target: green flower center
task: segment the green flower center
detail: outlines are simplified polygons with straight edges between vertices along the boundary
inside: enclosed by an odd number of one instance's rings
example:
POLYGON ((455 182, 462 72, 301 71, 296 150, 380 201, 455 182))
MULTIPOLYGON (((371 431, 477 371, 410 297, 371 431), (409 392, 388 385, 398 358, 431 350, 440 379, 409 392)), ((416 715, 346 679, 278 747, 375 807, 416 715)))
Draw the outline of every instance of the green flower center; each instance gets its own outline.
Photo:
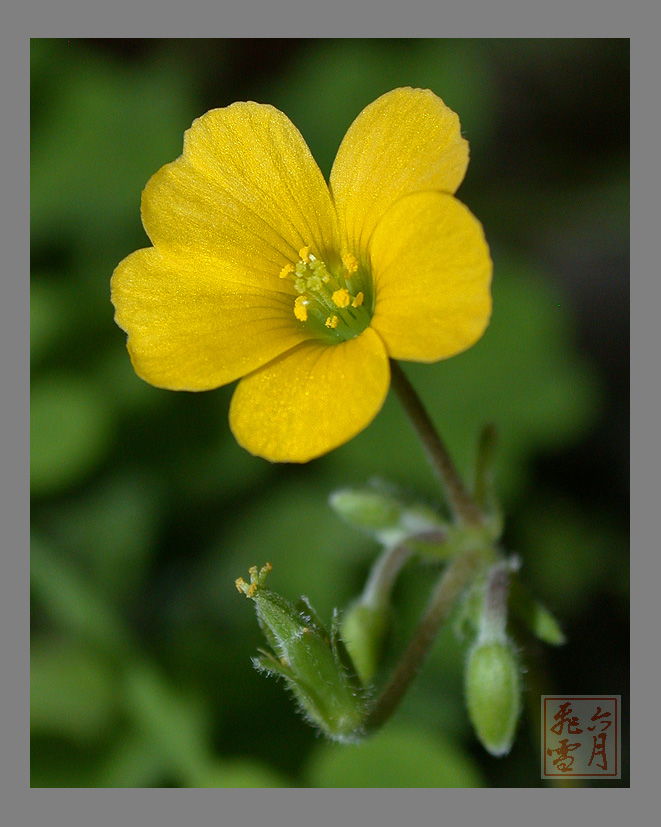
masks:
POLYGON ((298 293, 293 306, 293 312, 297 320, 316 336, 335 344, 358 336, 370 323, 373 311, 373 292, 369 276, 363 272, 352 253, 344 253, 341 258, 341 264, 333 270, 311 253, 308 246, 299 251, 299 260, 296 265, 288 264, 281 271, 280 278, 286 278, 292 281, 298 293))

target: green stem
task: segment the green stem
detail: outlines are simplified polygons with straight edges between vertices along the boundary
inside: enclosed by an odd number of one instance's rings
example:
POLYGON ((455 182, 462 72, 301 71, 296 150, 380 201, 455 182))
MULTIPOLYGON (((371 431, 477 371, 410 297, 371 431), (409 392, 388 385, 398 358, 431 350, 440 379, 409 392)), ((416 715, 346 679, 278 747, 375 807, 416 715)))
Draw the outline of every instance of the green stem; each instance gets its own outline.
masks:
POLYGON ((456 518, 466 523, 476 525, 484 521, 480 510, 466 489, 457 471, 450 455, 434 426, 418 395, 396 360, 390 360, 392 386, 396 393, 420 439, 430 462, 445 491, 448 502, 456 518))
POLYGON ((366 732, 372 732, 378 729, 392 714, 399 705, 409 686, 413 681, 437 634, 442 623, 448 616, 456 600, 476 572, 482 559, 479 552, 468 552, 450 562, 433 590, 425 612, 410 642, 398 664, 365 720, 364 726, 366 732))

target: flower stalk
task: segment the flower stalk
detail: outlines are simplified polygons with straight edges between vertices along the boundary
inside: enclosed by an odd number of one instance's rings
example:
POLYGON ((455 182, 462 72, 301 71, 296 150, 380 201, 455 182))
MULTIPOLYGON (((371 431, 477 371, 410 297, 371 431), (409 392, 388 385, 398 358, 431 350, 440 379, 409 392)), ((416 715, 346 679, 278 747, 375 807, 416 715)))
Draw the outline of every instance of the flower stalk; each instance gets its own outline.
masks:
POLYGON ((492 423, 488 423, 482 430, 478 444, 474 489, 474 500, 481 509, 488 510, 489 506, 493 504, 492 475, 492 469, 498 435, 496 426, 492 423))
POLYGON ((387 546, 374 564, 362 593, 356 601, 349 606, 342 619, 341 634, 359 677, 365 687, 371 684, 378 670, 391 620, 391 593, 400 571, 414 553, 405 540, 392 546, 387 546))
MULTIPOLYGON (((411 639, 400 660, 367 716, 364 726, 366 732, 374 731, 384 724, 397 708, 418 672, 444 622, 462 593, 494 552, 486 534, 482 537, 480 531, 473 537, 463 538, 462 525, 479 528, 485 525, 485 519, 481 510, 469 493, 457 471, 450 454, 433 424, 417 393, 397 362, 391 359, 391 382, 421 442, 434 471, 441 483, 458 526, 447 537, 448 544, 455 545, 459 540, 459 547, 434 587, 426 609, 411 639)), ((393 562, 399 563, 399 555, 383 555, 383 567, 387 572, 393 562)), ((377 585, 384 575, 377 564, 371 575, 377 585)), ((506 584, 503 590, 494 589, 506 600, 506 584)), ((493 443, 493 434, 487 432, 486 443, 493 443)), ((388 577, 388 586, 392 589, 393 582, 388 577)))
POLYGON ((405 540, 393 547, 386 548, 374 564, 372 568, 361 597, 362 602, 371 606, 379 606, 389 602, 391 591, 401 570, 411 556, 413 552, 409 544, 405 540))
POLYGON ((483 521, 483 515, 461 480, 450 454, 434 426, 416 391, 397 362, 390 359, 391 383, 419 438, 435 473, 442 485, 449 504, 456 518, 471 525, 480 525, 483 521))
POLYGON ((382 726, 398 707, 410 685, 416 676, 442 624, 450 613, 457 599, 479 569, 481 556, 478 552, 469 552, 451 561, 434 588, 425 611, 412 638, 399 662, 366 718, 364 728, 366 732, 373 732, 382 726))

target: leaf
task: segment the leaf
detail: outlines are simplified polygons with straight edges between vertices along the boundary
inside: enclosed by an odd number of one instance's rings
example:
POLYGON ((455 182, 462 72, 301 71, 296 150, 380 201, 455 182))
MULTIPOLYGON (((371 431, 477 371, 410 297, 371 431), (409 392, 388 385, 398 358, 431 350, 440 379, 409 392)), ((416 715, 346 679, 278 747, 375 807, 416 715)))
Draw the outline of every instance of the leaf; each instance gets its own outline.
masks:
POLYGON ((566 638, 557 620, 547 608, 540 602, 535 600, 523 584, 517 579, 513 579, 510 585, 510 599, 512 610, 531 632, 541 640, 550 645, 558 646, 566 643, 566 638))
POLYGON ((95 469, 109 450, 114 434, 114 419, 102 393, 93 380, 70 373, 48 373, 35 379, 31 389, 30 428, 30 473, 31 493, 38 495, 52 494, 70 487, 95 469))
POLYGON ((86 489, 79 497, 53 509, 49 516, 49 524, 60 545, 71 550, 91 572, 98 586, 119 605, 132 599, 141 585, 154 549, 163 485, 153 474, 141 474, 128 471, 120 475, 115 475, 100 486, 86 489))
POLYGON ((65 338, 70 329, 71 320, 67 298, 62 293, 61 287, 43 278, 41 274, 33 273, 31 277, 30 290, 30 356, 31 364, 36 363, 51 353, 60 340, 65 338))
POLYGON ((31 586, 37 599, 55 623, 70 634, 100 646, 107 651, 125 657, 132 652, 132 641, 121 620, 110 605, 64 555, 58 553, 37 536, 31 536, 31 586))
POLYGON ((418 729, 388 726, 372 738, 357 745, 339 747, 332 744, 326 744, 317 748, 307 765, 306 778, 312 787, 375 788, 474 787, 484 786, 484 782, 477 767, 460 745, 437 735, 432 736, 418 729))
POLYGON ((279 788, 292 786, 290 782, 282 775, 266 765, 250 759, 235 759, 216 763, 210 766, 200 781, 199 787, 224 788, 279 788))
POLYGON ((62 638, 42 638, 32 642, 30 657, 30 710, 31 732, 54 734, 69 738, 75 741, 88 741, 97 739, 106 733, 117 711, 118 683, 111 667, 99 654, 75 641, 62 638))
POLYGON ((127 671, 125 678, 125 702, 126 710, 140 730, 153 745, 159 760, 176 776, 183 786, 198 786, 200 778, 206 773, 209 759, 208 730, 209 723, 206 706, 201 699, 191 694, 187 694, 169 683, 166 677, 155 667, 147 663, 139 663, 127 671))
POLYGON ((33 102, 34 126, 31 137, 31 233, 33 242, 37 244, 56 235, 69 238, 80 248, 89 249, 114 237, 113 229, 126 226, 127 216, 132 216, 134 226, 138 228, 140 193, 147 180, 161 165, 174 159, 182 150, 182 135, 195 116, 187 89, 188 78, 185 69, 173 61, 155 59, 130 67, 117 58, 83 49, 63 41, 32 44, 38 56, 45 52, 48 57, 37 57, 31 85, 38 90, 33 102))
POLYGON ((538 594, 564 618, 585 607, 588 595, 605 590, 620 592, 628 606, 629 539, 625 530, 615 522, 611 514, 604 512, 586 513, 575 503, 563 496, 551 496, 547 494, 544 498, 532 501, 521 518, 522 545, 524 549, 522 575, 534 594, 538 594))
MULTIPOLYGON (((330 618, 334 606, 342 603, 350 595, 346 575, 351 561, 363 557, 370 546, 359 534, 343 524, 326 504, 326 488, 310 484, 310 478, 305 474, 296 474, 293 478, 264 490, 260 500, 251 501, 246 511, 237 515, 222 530, 222 536, 201 576, 209 595, 222 615, 236 614, 228 596, 237 574, 252 565, 261 565, 267 560, 273 564, 272 585, 286 584, 286 593, 293 598, 302 595, 308 596, 321 618, 330 618)), ((251 613, 244 612, 244 620, 252 621, 251 613)))

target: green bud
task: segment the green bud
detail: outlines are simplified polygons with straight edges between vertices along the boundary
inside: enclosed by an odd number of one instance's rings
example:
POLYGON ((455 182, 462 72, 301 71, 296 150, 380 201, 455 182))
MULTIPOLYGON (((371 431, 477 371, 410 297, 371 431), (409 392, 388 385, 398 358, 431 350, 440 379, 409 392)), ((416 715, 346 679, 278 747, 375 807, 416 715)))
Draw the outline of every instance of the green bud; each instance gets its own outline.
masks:
POLYGON ((330 497, 329 501, 331 506, 341 518, 354 527, 371 533, 377 531, 397 527, 401 517, 402 511, 401 505, 396 499, 385 492, 371 488, 359 489, 346 488, 334 492, 330 497))
POLYGON ((329 498, 330 505, 343 520, 353 527, 374 537, 385 546, 392 546, 419 535, 436 534, 447 526, 433 509, 422 503, 412 502, 394 486, 379 480, 373 480, 364 488, 347 488, 336 491, 329 498))
POLYGON ((507 641, 492 641, 482 642, 478 641, 470 652, 466 663, 465 682, 466 701, 471 722, 480 741, 487 751, 497 757, 505 756, 512 746, 518 721, 520 716, 522 691, 520 669, 511 644, 507 641))
POLYGON ((352 671, 351 660, 339 637, 337 613, 330 636, 306 599, 302 599, 296 607, 264 585, 266 576, 271 569, 268 563, 259 572, 255 566, 250 569, 250 585, 240 578, 236 581, 237 589, 254 601, 259 623, 273 651, 262 651, 260 656, 253 659, 253 664, 258 670, 274 676, 282 676, 293 693, 304 715, 331 739, 348 742, 359 739, 366 710, 366 700, 363 688, 352 671))
POLYGON ((359 677, 364 685, 368 686, 372 681, 378 669, 386 637, 389 630, 389 611, 387 607, 371 605, 358 600, 349 607, 342 616, 341 627, 341 636, 350 655, 359 677))
POLYGON ((445 529, 447 526, 445 522, 441 520, 436 510, 423 503, 414 503, 404 508, 400 524, 410 535, 414 535, 437 532, 440 529, 445 529))

